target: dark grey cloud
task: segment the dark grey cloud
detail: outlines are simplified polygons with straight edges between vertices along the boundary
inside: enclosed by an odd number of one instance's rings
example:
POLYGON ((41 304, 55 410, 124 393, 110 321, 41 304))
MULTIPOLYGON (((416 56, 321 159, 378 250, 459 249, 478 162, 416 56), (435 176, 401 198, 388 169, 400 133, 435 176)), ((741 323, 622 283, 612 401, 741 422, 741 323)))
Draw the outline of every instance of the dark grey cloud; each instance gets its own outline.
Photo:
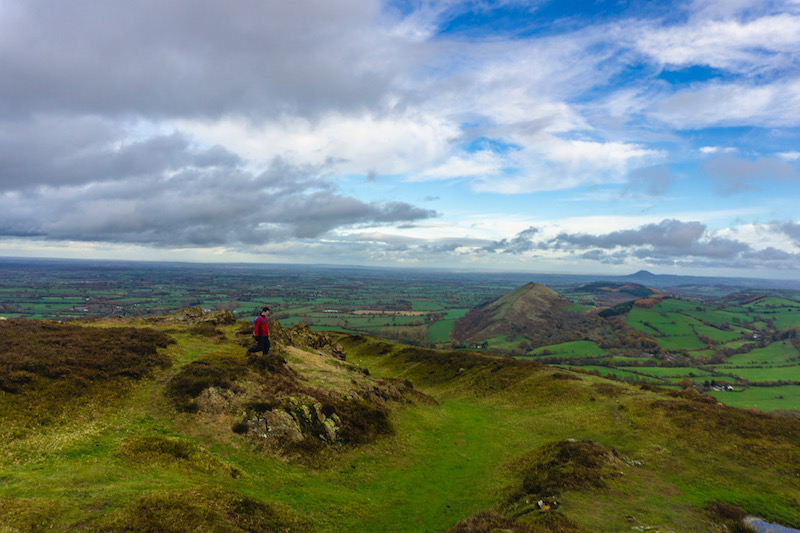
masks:
POLYGON ((760 262, 773 264, 776 262, 781 262, 794 260, 795 262, 798 258, 798 254, 794 254, 771 247, 766 248, 766 249, 748 252, 745 257, 749 259, 756 260, 760 262))
POLYGON ((742 158, 732 154, 726 154, 704 162, 703 169, 714 178, 717 188, 722 194, 734 194, 759 189, 759 181, 774 182, 800 182, 800 168, 797 163, 785 160, 778 157, 763 157, 753 160, 742 158))
POLYGON ((128 161, 124 153, 110 158, 109 173, 93 181, 47 185, 29 186, 20 191, 10 186, 0 193, 0 236, 25 236, 56 240, 93 241, 179 247, 255 245, 297 239, 318 237, 336 229, 407 222, 434 217, 437 213, 400 202, 366 202, 338 193, 335 186, 321 177, 325 169, 293 166, 277 159, 266 172, 257 175, 242 169, 237 158, 219 148, 197 149, 180 137, 169 136, 150 140, 140 146, 132 146, 131 151, 161 151, 143 168, 136 165, 137 156, 128 161))
POLYGON ((242 162, 238 156, 220 147, 197 147, 183 134, 158 135, 141 140, 132 140, 119 128, 102 119, 81 117, 39 117, 31 121, 0 121, 0 191, 22 190, 44 185, 56 186, 77 185, 127 179, 136 179, 166 172, 177 172, 189 168, 235 167, 242 162))
POLYGON ((660 249, 687 250, 696 244, 707 228, 699 222, 683 222, 673 219, 666 219, 657 224, 648 224, 633 230, 622 230, 600 235, 561 233, 550 242, 554 248, 578 249, 592 248, 611 249, 618 247, 650 246, 660 249))
POLYGON ((294 112, 315 113, 315 106, 355 108, 380 99, 391 82, 382 66, 393 57, 382 48, 392 45, 388 35, 378 42, 374 22, 379 16, 380 3, 367 0, 270 2, 247 0, 230 3, 187 0, 119 2, 29 0, 24 2, 4 2, 0 26, 0 114, 70 112, 113 115, 142 114, 154 117, 187 116, 218 116, 232 112, 248 116, 294 112))
POLYGON ((636 229, 616 231, 598 235, 562 232, 554 238, 547 240, 535 240, 540 231, 534 227, 528 228, 510 240, 506 239, 492 242, 482 247, 481 251, 496 253, 522 254, 536 250, 557 250, 571 252, 581 258, 611 264, 620 264, 632 258, 648 261, 672 260, 686 258, 733 259, 750 250, 750 246, 740 241, 707 235, 706 226, 698 222, 685 222, 673 219, 665 219, 658 223, 644 225, 636 229))
POLYGON ((673 265, 680 263, 707 264, 715 263, 717 267, 735 267, 737 262, 741 262, 745 255, 752 252, 750 245, 737 240, 718 237, 707 234, 705 225, 698 222, 684 222, 673 219, 664 219, 660 223, 644 225, 637 229, 617 231, 599 235, 562 233, 545 244, 553 249, 571 251, 583 259, 593 260, 607 264, 622 264, 631 259, 636 259, 654 264, 673 265))
POLYGON ((499 241, 495 241, 483 247, 482 250, 489 252, 496 252, 517 255, 525 253, 536 249, 538 245, 533 240, 536 235, 541 230, 532 226, 519 233, 511 239, 503 239, 499 241))
POLYGON ((240 156, 218 146, 201 145, 186 134, 152 130, 170 128, 171 120, 231 118, 256 121, 288 115, 313 119, 321 113, 362 111, 379 105, 393 83, 394 70, 386 66, 397 57, 388 52, 396 42, 376 21, 382 16, 380 2, 369 0, 270 2, 246 0, 232 4, 190 0, 127 3, 68 0, 57 2, 33 0, 0 3, 0 236, 183 247, 224 245, 241 247, 322 236, 336 229, 410 223, 435 216, 437 212, 401 202, 370 201, 342 194, 328 178, 326 165, 299 165, 276 157, 265 172, 254 171, 240 156))
POLYGON ((604 250, 594 249, 579 255, 581 258, 611 265, 618 265, 625 264, 630 258, 629 252, 622 251, 613 253, 609 253, 604 250))
POLYGON ((729 259, 736 258, 738 255, 751 249, 749 245, 740 241, 715 237, 693 242, 688 247, 678 249, 669 247, 638 248, 633 255, 640 258, 649 260, 653 259, 683 257, 703 257, 715 259, 729 259))
POLYGON ((771 232, 781 233, 789 237, 795 245, 800 246, 800 223, 789 221, 782 222, 776 222, 770 225, 771 232))

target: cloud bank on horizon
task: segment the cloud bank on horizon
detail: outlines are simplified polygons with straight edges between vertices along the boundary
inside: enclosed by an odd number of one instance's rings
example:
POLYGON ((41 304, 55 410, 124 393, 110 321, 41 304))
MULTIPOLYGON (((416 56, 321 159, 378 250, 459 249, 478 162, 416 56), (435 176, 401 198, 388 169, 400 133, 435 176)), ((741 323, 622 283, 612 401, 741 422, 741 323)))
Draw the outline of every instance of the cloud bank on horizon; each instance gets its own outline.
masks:
POLYGON ((657 272, 789 278, 800 270, 800 37, 800 0, 693 0, 660 2, 603 0, 565 3, 552 0, 358 0, 226 3, 190 0, 115 2, 92 0, 0 0, 0 255, 359 264, 538 271, 626 273, 646 267, 657 272))

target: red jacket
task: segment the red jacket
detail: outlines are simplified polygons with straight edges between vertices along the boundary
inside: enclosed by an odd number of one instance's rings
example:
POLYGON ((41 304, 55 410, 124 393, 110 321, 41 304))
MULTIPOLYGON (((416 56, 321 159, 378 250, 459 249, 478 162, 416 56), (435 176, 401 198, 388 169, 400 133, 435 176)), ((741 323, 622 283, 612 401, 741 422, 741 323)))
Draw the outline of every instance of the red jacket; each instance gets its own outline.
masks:
POLYGON ((260 315, 255 319, 254 325, 254 329, 253 336, 269 336, 268 319, 260 315))

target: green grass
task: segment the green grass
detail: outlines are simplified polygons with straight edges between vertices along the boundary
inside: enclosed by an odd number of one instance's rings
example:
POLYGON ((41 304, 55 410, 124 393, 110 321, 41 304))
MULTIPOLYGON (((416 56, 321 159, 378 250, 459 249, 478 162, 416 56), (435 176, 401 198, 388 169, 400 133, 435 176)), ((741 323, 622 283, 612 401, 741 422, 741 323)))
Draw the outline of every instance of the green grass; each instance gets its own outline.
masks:
POLYGON ((688 377, 701 379, 712 374, 705 370, 692 367, 623 367, 624 370, 635 371, 643 374, 647 374, 661 378, 684 378, 688 377))
POLYGON ((450 320, 446 319, 444 320, 440 320, 432 324, 428 328, 428 341, 436 343, 441 342, 449 342, 451 333, 455 322, 455 320, 450 320))
POLYGON ((658 381, 638 374, 635 372, 621 369, 595 365, 583 365, 579 366, 575 365, 568 365, 557 365, 566 368, 575 369, 579 369, 595 373, 599 376, 622 380, 626 379, 648 381, 658 381))
POLYGON ((708 393, 728 405, 741 408, 756 409, 763 411, 792 410, 800 410, 800 385, 785 385, 770 387, 749 387, 741 391, 729 392, 723 392, 713 391, 708 393))
MULTIPOLYGON (((739 326, 743 323, 751 323, 756 315, 742 307, 731 307, 724 309, 711 309, 707 306, 676 299, 668 298, 652 308, 633 308, 626 317, 626 321, 630 326, 655 336, 661 348, 667 351, 684 351, 691 352, 694 358, 713 355, 708 350, 707 344, 712 342, 721 345, 746 342, 752 335, 752 330, 739 326)), ((765 322, 753 324, 752 327, 765 327, 765 322)), ((774 318, 783 320, 776 314, 774 318)), ((788 323, 784 320, 781 324, 788 323)))
MULTIPOLYGON (((348 365, 368 368, 372 376, 412 381, 414 390, 436 400, 393 404, 389 417, 394 431, 358 445, 330 447, 302 459, 272 452, 233 432, 220 415, 177 411, 164 393, 165 384, 201 365, 212 363, 234 374, 245 372, 243 348, 235 342, 237 325, 223 327, 228 339, 214 341, 170 324, 175 343, 160 350, 174 363, 127 388, 99 387, 80 401, 65 401, 63 417, 35 426, 26 418, 0 425, 0 504, 0 530, 155 531, 170 525, 181 531, 441 531, 480 511, 493 510, 510 516, 526 505, 525 476, 531 465, 541 464, 541 451, 557 449, 554 443, 590 441, 609 454, 605 486, 582 486, 580 478, 559 493, 560 512, 586 531, 629 531, 632 527, 659 525, 676 531, 701 532, 714 527, 704 509, 709 501, 720 500, 789 525, 800 525, 800 481, 789 476, 800 460, 800 446, 794 421, 765 419, 751 413, 670 396, 592 376, 478 352, 422 350, 360 337, 337 336, 334 340, 346 347, 348 363, 321 358, 326 366, 315 379, 333 379, 338 371, 343 384, 372 379, 348 365)), ((292 361, 311 366, 310 351, 293 352, 292 361)), ((269 373, 256 380, 238 383, 243 390, 263 384, 269 373)), ((522 522, 554 515, 528 512, 522 522)), ((688 369, 662 369, 682 373, 688 369)), ((302 383, 312 382, 304 373, 302 383)))
POLYGON ((740 328, 733 328, 730 330, 722 330, 711 326, 699 325, 695 329, 698 335, 704 336, 721 343, 729 342, 740 338, 748 334, 749 332, 740 328))
POLYGON ((774 382, 785 381, 800 382, 800 366, 794 365, 795 366, 777 367, 753 368, 733 368, 726 366, 719 367, 718 370, 725 373, 745 379, 752 382, 774 382))
POLYGON ((430 312, 441 311, 445 311, 444 305, 440 302, 436 301, 414 300, 412 303, 412 311, 423 311, 430 312))
POLYGON ((725 360, 725 366, 767 364, 771 365, 778 364, 785 364, 798 359, 800 355, 797 350, 788 340, 774 342, 763 348, 756 348, 746 353, 734 355, 725 360))
POLYGON ((450 342, 450 335, 456 321, 466 315, 469 309, 448 309, 445 313, 445 318, 437 321, 429 326, 428 331, 428 342, 441 343, 450 342))
POLYGON ((524 336, 520 334, 521 335, 502 335, 489 338, 485 342, 488 349, 509 353, 520 349, 520 343, 526 340, 524 336))
POLYGON ((549 355, 562 357, 604 356, 608 351, 599 347, 596 342, 583 340, 581 341, 574 341, 538 348, 531 352, 532 355, 549 355))

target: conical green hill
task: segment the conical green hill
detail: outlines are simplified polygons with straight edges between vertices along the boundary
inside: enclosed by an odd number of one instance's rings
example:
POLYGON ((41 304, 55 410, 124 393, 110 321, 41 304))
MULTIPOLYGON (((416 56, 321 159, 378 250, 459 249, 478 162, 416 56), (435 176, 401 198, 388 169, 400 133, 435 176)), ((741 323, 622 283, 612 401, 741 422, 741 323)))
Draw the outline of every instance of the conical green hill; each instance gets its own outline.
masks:
MULTIPOLYGON (((535 283, 529 283, 495 300, 477 307, 456 323, 452 335, 455 341, 461 343, 479 343, 500 335, 511 335, 520 334, 529 338, 537 338, 552 325, 561 324, 560 330, 568 331, 563 326, 572 325, 585 319, 583 313, 574 310, 574 304, 551 289, 543 285, 535 283)), ((553 334, 545 334, 548 339, 553 334)))

